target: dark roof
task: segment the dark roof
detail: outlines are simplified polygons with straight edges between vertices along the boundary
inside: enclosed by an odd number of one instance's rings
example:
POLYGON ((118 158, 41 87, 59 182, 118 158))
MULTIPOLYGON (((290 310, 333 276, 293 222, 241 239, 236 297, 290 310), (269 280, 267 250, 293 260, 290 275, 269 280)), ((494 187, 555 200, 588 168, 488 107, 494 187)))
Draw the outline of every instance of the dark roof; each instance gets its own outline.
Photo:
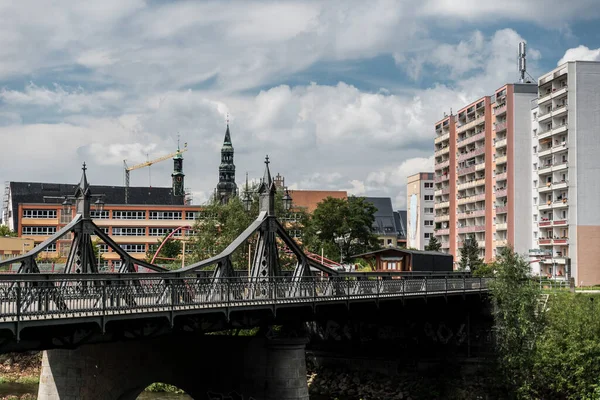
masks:
POLYGON ((407 211, 405 210, 397 210, 399 211, 394 211, 394 218, 397 231, 399 240, 400 239, 406 239, 406 225, 407 211))
POLYGON ((398 230, 395 223, 394 213, 392 205, 391 199, 386 197, 365 197, 365 200, 373 204, 378 209, 375 213, 375 220, 372 226, 373 233, 380 235, 392 235, 397 234, 398 230))
MULTIPOLYGON (((15 225, 17 231, 18 217, 17 218, 19 204, 45 203, 50 203, 63 202, 58 199, 44 199, 45 196, 60 197, 67 195, 74 195, 78 185, 76 184, 63 184, 31 182, 10 182, 10 189, 13 208, 12 213, 15 225)), ((173 196, 171 187, 130 187, 128 204, 137 205, 184 205, 184 196, 173 196)), ((90 192, 93 194, 105 194, 104 200, 105 204, 109 204, 116 205, 125 204, 125 186, 110 186, 90 185, 90 192)))
POLYGON ((405 248, 395 247, 389 247, 369 252, 355 255, 353 255, 349 258, 357 258, 374 255, 383 252, 390 251, 394 251, 402 253, 413 254, 428 255, 441 256, 452 257, 452 255, 446 253, 433 251, 411 250, 405 248))

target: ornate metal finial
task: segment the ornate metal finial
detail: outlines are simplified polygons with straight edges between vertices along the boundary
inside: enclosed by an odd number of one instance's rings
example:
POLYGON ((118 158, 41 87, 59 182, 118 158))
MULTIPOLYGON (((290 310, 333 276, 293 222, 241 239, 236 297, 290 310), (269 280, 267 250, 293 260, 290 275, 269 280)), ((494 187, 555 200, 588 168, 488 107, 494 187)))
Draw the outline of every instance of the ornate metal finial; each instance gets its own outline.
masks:
POLYGON ((268 167, 269 162, 270 164, 269 157, 267 154, 265 158, 265 163, 267 166, 268 167))
POLYGON ((229 113, 227 113, 226 116, 226 123, 228 127, 229 124, 229 113))
POLYGON ((86 164, 87 163, 83 162, 82 170, 85 172, 87 169, 86 164))

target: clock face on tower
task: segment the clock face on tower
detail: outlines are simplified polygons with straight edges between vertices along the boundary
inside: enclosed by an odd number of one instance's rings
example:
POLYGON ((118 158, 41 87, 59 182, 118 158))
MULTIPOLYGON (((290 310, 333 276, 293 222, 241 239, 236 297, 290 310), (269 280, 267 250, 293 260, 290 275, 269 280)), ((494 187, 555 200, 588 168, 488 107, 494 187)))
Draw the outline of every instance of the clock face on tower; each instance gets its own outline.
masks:
POLYGON ((180 176, 179 176, 176 178, 177 182, 181 182, 182 181, 182 177, 180 176))

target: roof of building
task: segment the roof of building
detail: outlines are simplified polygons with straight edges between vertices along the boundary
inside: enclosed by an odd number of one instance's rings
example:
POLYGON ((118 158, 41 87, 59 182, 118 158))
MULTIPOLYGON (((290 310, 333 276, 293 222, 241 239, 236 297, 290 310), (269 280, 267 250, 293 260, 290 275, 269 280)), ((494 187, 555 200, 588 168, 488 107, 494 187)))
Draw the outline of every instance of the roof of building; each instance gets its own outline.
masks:
POLYGON ((380 253, 387 252, 391 251, 394 252, 409 254, 417 254, 424 255, 441 256, 452 257, 452 255, 446 253, 433 251, 411 250, 405 248, 397 247, 388 247, 364 253, 350 256, 350 258, 358 258, 365 257, 374 256, 380 253))
POLYGON ((396 235, 398 231, 397 226, 396 228, 394 213, 392 205, 391 198, 387 197, 365 197, 365 200, 373 204, 378 209, 375 213, 375 220, 372 226, 372 231, 377 235, 396 235))
MULTIPOLYGON (((19 204, 46 203, 62 203, 61 199, 45 199, 45 197, 63 197, 67 195, 74 195, 79 185, 77 184, 65 184, 30 182, 10 182, 10 190, 12 201, 15 230, 16 232, 18 228, 18 219, 17 217, 19 204)), ((184 196, 174 196, 171 187, 129 187, 129 199, 128 204, 143 205, 185 205, 184 196)), ((93 194, 105 194, 103 201, 107 204, 125 204, 125 186, 112 186, 90 185, 90 192, 93 194)))
POLYGON ((348 197, 346 191, 337 191, 315 190, 290 190, 289 192, 292 199, 293 208, 294 207, 305 209, 307 212, 312 213, 316 209, 318 204, 327 198, 330 197, 338 199, 345 199, 348 197))
POLYGON ((394 211, 394 219, 399 239, 406 239, 407 234, 406 233, 406 225, 407 211, 405 210, 397 210, 399 211, 394 211))

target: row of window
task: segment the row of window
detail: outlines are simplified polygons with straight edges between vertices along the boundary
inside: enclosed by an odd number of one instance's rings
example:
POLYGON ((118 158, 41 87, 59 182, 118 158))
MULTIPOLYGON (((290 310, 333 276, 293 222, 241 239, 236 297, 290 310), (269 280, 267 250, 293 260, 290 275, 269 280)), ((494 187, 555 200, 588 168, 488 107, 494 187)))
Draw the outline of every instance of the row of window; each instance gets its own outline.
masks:
POLYGON ((57 211, 55 210, 46 210, 24 209, 23 212, 23 218, 47 219, 53 218, 57 218, 57 211))
POLYGON ((23 226, 22 229, 22 235, 36 235, 47 236, 52 235, 57 232, 56 231, 56 227, 52 226, 23 226))

